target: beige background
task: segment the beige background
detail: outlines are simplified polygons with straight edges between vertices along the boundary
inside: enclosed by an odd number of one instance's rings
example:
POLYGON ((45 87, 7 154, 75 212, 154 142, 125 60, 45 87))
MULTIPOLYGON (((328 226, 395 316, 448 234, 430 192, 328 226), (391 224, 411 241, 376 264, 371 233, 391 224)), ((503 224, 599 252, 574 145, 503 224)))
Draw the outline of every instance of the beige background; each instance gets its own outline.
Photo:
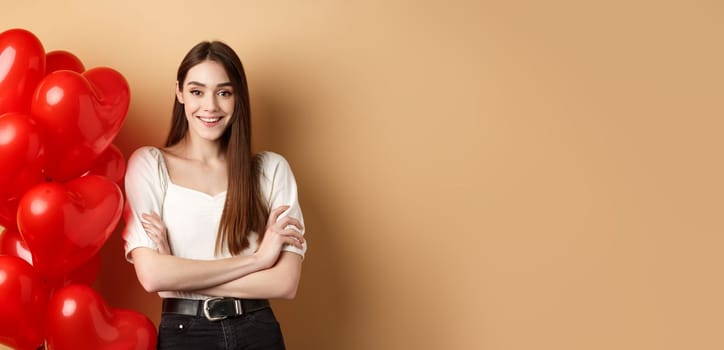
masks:
MULTIPOLYGON (((401 1, 251 1, 179 2, 15 1, 4 3, 0 15, 2 30, 19 26, 35 32, 48 50, 65 49, 76 53, 88 67, 108 65, 125 74, 133 93, 129 116, 115 143, 127 154, 143 144, 161 145, 168 130, 176 66, 190 46, 203 39, 223 39, 237 50, 249 73, 255 128, 255 147, 283 153, 297 175, 310 245, 297 300, 274 303, 290 349, 724 349, 724 285, 721 281, 724 196, 722 156, 724 116, 724 5, 717 1, 401 1)), ((137 309, 158 322, 159 299, 141 290, 130 265, 125 263, 118 233, 103 247, 103 272, 96 285, 112 306, 137 309)))

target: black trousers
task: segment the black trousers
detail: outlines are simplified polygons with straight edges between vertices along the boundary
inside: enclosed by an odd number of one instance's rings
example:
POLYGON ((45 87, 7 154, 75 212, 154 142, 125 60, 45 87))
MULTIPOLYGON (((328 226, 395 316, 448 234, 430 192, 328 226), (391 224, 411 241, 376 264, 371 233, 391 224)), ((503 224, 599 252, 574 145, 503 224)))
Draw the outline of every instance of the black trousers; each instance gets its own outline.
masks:
POLYGON ((157 349, 172 349, 179 350, 190 349, 227 350, 236 349, 253 350, 281 350, 285 349, 281 328, 270 307, 261 310, 239 316, 218 321, 210 321, 202 316, 191 316, 168 313, 163 313, 159 328, 157 349))

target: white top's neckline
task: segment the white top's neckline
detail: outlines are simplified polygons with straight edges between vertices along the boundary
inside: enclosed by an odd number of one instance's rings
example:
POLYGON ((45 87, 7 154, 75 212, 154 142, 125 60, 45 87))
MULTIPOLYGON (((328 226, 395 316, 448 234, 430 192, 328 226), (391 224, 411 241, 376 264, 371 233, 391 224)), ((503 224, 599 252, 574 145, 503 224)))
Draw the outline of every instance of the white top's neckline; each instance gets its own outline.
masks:
POLYGON ((171 179, 169 173, 165 155, 163 150, 157 147, 160 157, 160 161, 164 171, 164 174, 168 183, 168 184, 189 192, 196 193, 201 196, 212 199, 215 199, 226 195, 227 190, 218 193, 213 195, 202 191, 185 186, 177 184, 171 179))

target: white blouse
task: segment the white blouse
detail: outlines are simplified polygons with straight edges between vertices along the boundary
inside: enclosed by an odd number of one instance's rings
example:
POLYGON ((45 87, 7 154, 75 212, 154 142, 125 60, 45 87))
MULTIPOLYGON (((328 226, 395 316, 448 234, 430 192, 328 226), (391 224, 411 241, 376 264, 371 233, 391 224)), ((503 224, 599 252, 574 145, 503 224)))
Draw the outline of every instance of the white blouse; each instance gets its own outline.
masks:
MULTIPOLYGON (((175 184, 169 178, 162 152, 154 147, 142 147, 135 151, 129 158, 125 180, 126 202, 124 217, 126 224, 123 235, 125 242, 126 259, 132 263, 130 252, 139 247, 157 248, 156 244, 148 237, 141 224, 141 213, 159 212, 167 228, 169 243, 173 255, 187 259, 210 260, 230 257, 227 247, 223 245, 222 255, 215 255, 215 248, 217 233, 226 197, 226 191, 213 196, 205 193, 175 184)), ((263 152, 262 157, 260 191, 263 199, 270 210, 286 204, 291 207, 279 217, 290 216, 296 218, 304 225, 302 212, 298 200, 297 188, 294 176, 287 161, 281 155, 271 152, 263 152)), ((202 299, 208 296, 180 291, 162 293, 163 297, 202 299)), ((258 234, 252 231, 249 235, 250 246, 240 254, 244 255, 254 254, 258 246, 258 234)), ((283 250, 295 253, 304 257, 307 247, 306 240, 301 250, 291 245, 284 245, 283 250)))

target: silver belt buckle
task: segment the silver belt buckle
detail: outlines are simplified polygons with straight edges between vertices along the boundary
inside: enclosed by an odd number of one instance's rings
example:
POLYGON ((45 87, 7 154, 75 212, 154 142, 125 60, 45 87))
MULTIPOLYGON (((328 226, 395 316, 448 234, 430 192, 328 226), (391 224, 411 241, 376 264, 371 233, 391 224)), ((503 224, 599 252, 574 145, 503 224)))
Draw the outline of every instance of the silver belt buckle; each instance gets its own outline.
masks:
POLYGON ((223 299, 223 297, 215 297, 213 298, 205 299, 203 303, 203 312, 205 317, 210 321, 215 321, 222 320, 227 318, 227 316, 212 317, 209 312, 209 303, 210 301, 223 299))

